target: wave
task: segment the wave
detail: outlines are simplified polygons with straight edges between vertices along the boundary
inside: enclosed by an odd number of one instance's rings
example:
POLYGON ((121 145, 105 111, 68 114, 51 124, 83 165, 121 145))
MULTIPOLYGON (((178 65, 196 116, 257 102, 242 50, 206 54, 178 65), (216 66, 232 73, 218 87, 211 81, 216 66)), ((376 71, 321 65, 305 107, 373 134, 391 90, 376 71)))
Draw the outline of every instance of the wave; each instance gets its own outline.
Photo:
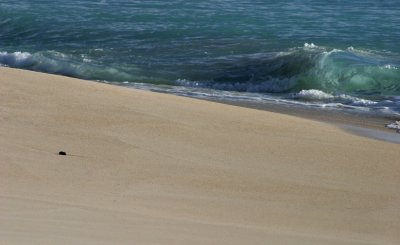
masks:
POLYGON ((302 46, 278 52, 260 53, 244 55, 235 55, 204 59, 195 59, 182 62, 171 61, 168 65, 159 66, 153 65, 149 68, 135 64, 122 64, 100 61, 94 57, 87 55, 66 54, 54 51, 47 51, 31 53, 25 52, 0 52, 0 64, 7 66, 94 80, 99 80, 129 86, 133 83, 164 84, 186 89, 174 89, 179 93, 183 92, 190 96, 196 96, 203 93, 201 89, 212 89, 212 93, 207 90, 207 94, 241 98, 244 94, 226 93, 222 92, 237 92, 246 93, 245 97, 252 97, 259 99, 261 95, 271 95, 290 100, 308 104, 354 106, 400 114, 400 56, 397 54, 358 49, 351 47, 344 49, 328 48, 306 43, 302 46))
POLYGON ((45 51, 43 52, 30 53, 28 52, 14 52, 10 53, 6 52, 0 52, 0 64, 4 66, 9 66, 9 67, 26 69, 48 73, 74 77, 85 79, 98 80, 112 80, 110 81, 129 80, 132 76, 121 70, 111 67, 105 67, 99 64, 93 63, 92 60, 83 55, 78 57, 71 55, 69 55, 54 51, 45 51))
POLYGON ((208 87, 215 89, 237 91, 269 93, 279 93, 298 92, 302 90, 315 89, 330 93, 353 93, 366 96, 373 95, 400 95, 400 60, 396 57, 386 57, 371 52, 355 49, 351 47, 345 50, 324 48, 316 45, 306 43, 304 47, 291 49, 286 52, 269 53, 253 55, 225 57, 196 64, 200 69, 204 69, 208 73, 192 76, 195 82, 189 82, 193 79, 178 79, 177 84, 188 86, 208 87))
POLYGON ((32 61, 31 60, 32 55, 30 53, 26 52, 13 52, 15 53, 0 52, 0 63, 6 65, 8 65, 14 67, 23 67, 28 66, 30 65, 32 61))
POLYGON ((119 82, 123 81, 138 82, 163 83, 182 86, 210 88, 220 90, 265 93, 290 93, 313 89, 319 90, 327 93, 343 93, 366 97, 396 95, 400 95, 400 58, 394 55, 390 56, 364 50, 358 50, 352 47, 345 50, 335 49, 330 49, 307 43, 303 47, 290 49, 282 52, 260 53, 256 54, 220 57, 209 59, 196 59, 178 63, 172 62, 168 65, 151 69, 137 65, 126 66, 113 63, 104 64, 84 55, 69 55, 54 51, 49 51, 32 53, 24 52, 16 52, 12 53, 0 52, 0 64, 8 66, 95 80, 106 80, 112 82, 119 82))

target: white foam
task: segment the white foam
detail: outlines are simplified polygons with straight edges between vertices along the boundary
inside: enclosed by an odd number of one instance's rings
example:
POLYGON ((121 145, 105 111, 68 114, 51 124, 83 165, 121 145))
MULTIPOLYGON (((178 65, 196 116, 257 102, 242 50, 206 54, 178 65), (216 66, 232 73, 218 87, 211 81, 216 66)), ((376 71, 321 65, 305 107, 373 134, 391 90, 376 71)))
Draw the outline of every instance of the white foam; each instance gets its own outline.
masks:
POLYGON ((400 131, 400 121, 396 121, 396 122, 389 124, 386 125, 387 128, 393 129, 398 131, 399 133, 400 131))
POLYGON ((295 97, 298 98, 308 100, 321 100, 332 99, 336 97, 332 95, 319 90, 313 89, 309 89, 311 90, 303 90, 296 94, 295 97))
POLYGON ((304 48, 312 48, 310 49, 314 48, 318 48, 318 46, 313 43, 308 44, 310 43, 305 43, 304 46, 304 48))
POLYGON ((293 96, 293 97, 301 100, 321 102, 323 101, 327 101, 332 105, 338 103, 343 106, 346 104, 346 106, 353 106, 362 107, 374 105, 378 104, 378 102, 373 101, 365 99, 355 97, 344 94, 331 94, 316 89, 312 89, 308 90, 303 90, 293 96))
POLYGON ((177 79, 176 82, 179 86, 191 86, 196 87, 200 85, 198 82, 192 81, 185 79, 177 79))
POLYGON ((368 106, 378 104, 378 102, 373 101, 365 99, 362 99, 354 97, 349 96, 345 96, 344 98, 348 98, 352 100, 352 105, 357 106, 368 106))
POLYGON ((399 69, 399 68, 395 66, 390 64, 387 64, 383 66, 383 68, 391 70, 395 70, 399 69))
POLYGON ((4 52, 0 52, 0 63, 4 65, 11 66, 19 67, 28 66, 33 62, 32 58, 32 54, 31 54, 27 52, 16 52, 12 53, 4 52))

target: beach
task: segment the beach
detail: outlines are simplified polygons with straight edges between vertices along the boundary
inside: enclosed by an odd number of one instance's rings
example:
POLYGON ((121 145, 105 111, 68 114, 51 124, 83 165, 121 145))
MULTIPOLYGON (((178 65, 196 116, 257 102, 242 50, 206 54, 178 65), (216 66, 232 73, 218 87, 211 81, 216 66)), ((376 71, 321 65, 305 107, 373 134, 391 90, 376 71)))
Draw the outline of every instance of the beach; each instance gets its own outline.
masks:
POLYGON ((0 67, 0 244, 398 244, 400 240, 400 145, 355 135, 329 124, 287 115, 159 93, 155 93, 71 78, 0 67), (65 156, 58 154, 60 150, 66 152, 65 156))

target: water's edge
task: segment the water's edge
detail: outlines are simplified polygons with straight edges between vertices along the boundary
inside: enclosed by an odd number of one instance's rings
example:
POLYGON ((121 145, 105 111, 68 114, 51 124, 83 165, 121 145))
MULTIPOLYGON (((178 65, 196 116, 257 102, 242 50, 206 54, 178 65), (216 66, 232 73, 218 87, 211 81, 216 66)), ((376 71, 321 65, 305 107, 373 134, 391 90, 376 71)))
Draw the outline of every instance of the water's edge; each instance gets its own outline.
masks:
MULTIPOLYGON (((142 90, 156 93, 160 93, 202 100, 234 106, 259 110, 288 115, 321 122, 337 126, 339 128, 355 135, 366 137, 387 142, 400 144, 400 134, 394 130, 388 128, 385 126, 399 120, 399 117, 391 115, 374 115, 370 113, 364 113, 357 111, 331 110, 315 107, 295 106, 286 104, 276 103, 259 103, 251 101, 243 101, 215 98, 202 98, 191 96, 165 92, 166 91, 156 91, 134 87, 126 86, 119 84, 108 83, 109 85, 121 87, 128 89, 142 90)), ((91 80, 86 80, 92 82, 104 84, 104 82, 91 80)), ((24 70, 17 68, 7 68, 5 69, 24 70)), ((45 74, 55 75, 56 74, 44 73, 45 74)))
POLYGON ((399 120, 397 117, 387 116, 388 117, 376 116, 365 113, 358 113, 342 111, 329 111, 322 109, 316 108, 298 107, 296 108, 282 104, 272 104, 267 105, 240 101, 233 101, 213 100, 205 99, 208 101, 242 107, 277 113, 287 115, 303 118, 330 124, 335 126, 347 132, 355 135, 392 143, 400 144, 400 134, 395 130, 387 128, 386 126, 394 121, 399 120))
POLYGON ((378 140, 390 142, 391 143, 400 144, 400 135, 392 132, 387 132, 380 130, 376 129, 366 128, 350 125, 339 125, 340 128, 344 130, 353 134, 370 138, 378 140))

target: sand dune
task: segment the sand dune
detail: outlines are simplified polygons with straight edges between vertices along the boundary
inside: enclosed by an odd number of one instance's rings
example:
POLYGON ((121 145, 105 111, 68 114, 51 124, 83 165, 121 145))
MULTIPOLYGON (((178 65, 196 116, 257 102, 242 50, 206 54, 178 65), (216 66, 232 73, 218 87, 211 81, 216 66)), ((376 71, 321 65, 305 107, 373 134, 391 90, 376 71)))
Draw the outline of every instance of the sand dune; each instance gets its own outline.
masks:
POLYGON ((349 134, 331 125, 289 116, 180 97, 135 90, 64 77, 0 67, 0 244, 400 244, 400 146, 349 134), (60 150, 67 151, 67 156, 57 155, 60 150))

